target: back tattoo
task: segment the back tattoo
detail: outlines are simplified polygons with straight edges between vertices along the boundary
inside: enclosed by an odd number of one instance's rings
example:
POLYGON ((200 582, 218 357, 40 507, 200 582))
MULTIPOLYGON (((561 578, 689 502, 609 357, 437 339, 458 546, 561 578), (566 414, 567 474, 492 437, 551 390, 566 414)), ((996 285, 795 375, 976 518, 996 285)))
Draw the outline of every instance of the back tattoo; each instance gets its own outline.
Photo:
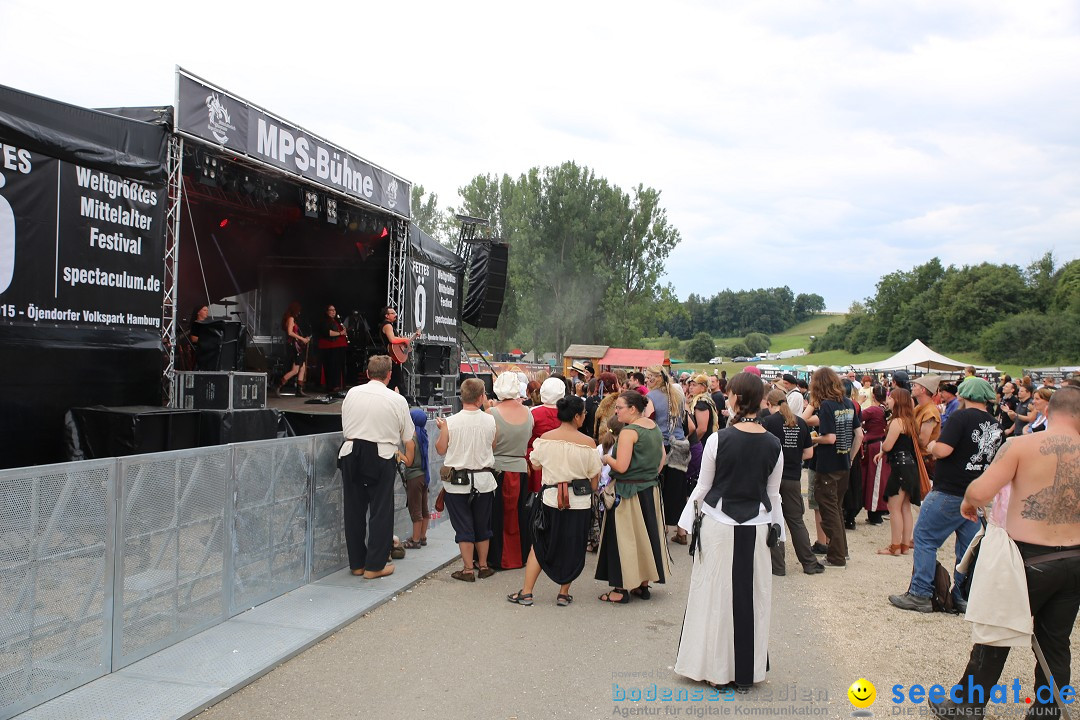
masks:
POLYGON ((1080 445, 1075 440, 1060 436, 1050 436, 1043 439, 1040 449, 1042 455, 1057 455, 1057 463, 1052 485, 1024 499, 1024 508, 1021 512, 1021 517, 1031 520, 1045 522, 1051 525, 1080 523, 1080 445))

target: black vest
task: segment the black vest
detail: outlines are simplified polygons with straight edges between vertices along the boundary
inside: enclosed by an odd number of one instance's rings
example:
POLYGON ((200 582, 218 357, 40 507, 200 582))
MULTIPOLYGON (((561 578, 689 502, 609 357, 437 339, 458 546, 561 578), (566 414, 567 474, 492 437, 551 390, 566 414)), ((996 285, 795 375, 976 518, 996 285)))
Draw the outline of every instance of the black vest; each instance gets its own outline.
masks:
POLYGON ((758 516, 761 504, 769 511, 773 510, 767 494, 768 478, 782 452, 781 442, 771 433, 748 433, 729 427, 717 433, 715 473, 712 487, 704 498, 707 504, 716 508, 719 501, 723 499, 722 511, 738 523, 743 523, 758 516))

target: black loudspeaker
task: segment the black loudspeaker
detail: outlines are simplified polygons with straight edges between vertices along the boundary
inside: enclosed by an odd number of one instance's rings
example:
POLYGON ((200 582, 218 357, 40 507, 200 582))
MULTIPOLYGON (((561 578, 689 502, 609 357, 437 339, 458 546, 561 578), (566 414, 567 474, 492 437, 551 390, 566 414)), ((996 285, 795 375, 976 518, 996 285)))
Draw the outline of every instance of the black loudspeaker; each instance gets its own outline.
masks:
POLYGON ((417 347, 417 356, 418 360, 417 373, 421 375, 445 375, 451 373, 450 362, 451 347, 443 345, 425 345, 417 347))
POLYGON ((506 243, 493 242, 482 244, 477 244, 472 251, 468 273, 468 290, 463 309, 462 320, 478 328, 496 329, 504 300, 506 286, 508 247, 506 243))

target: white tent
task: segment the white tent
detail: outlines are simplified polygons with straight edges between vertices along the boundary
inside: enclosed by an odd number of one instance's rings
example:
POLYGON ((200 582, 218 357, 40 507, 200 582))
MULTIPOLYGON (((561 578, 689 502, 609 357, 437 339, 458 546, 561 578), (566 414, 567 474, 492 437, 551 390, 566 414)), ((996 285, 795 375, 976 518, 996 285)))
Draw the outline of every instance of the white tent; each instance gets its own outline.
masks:
POLYGON ((941 371, 957 371, 974 364, 952 359, 936 352, 926 346, 921 340, 916 339, 908 346, 893 356, 881 361, 864 365, 852 365, 856 370, 865 371, 885 371, 914 369, 928 372, 932 370, 941 371))

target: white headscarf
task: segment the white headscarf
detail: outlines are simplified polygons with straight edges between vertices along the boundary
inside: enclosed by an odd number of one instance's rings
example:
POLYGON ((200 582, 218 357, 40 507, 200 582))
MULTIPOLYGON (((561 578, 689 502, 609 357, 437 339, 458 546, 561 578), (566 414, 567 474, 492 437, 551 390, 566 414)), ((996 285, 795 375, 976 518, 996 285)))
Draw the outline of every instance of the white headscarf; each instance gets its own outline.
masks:
POLYGON ((541 402, 545 405, 554 406, 558 400, 565 396, 566 386, 564 381, 555 377, 550 377, 543 382, 540 389, 540 394, 541 402))
POLYGON ((496 396, 499 400, 504 400, 518 398, 520 389, 518 380, 515 374, 510 372, 502 372, 496 379, 493 385, 493 389, 496 396))

